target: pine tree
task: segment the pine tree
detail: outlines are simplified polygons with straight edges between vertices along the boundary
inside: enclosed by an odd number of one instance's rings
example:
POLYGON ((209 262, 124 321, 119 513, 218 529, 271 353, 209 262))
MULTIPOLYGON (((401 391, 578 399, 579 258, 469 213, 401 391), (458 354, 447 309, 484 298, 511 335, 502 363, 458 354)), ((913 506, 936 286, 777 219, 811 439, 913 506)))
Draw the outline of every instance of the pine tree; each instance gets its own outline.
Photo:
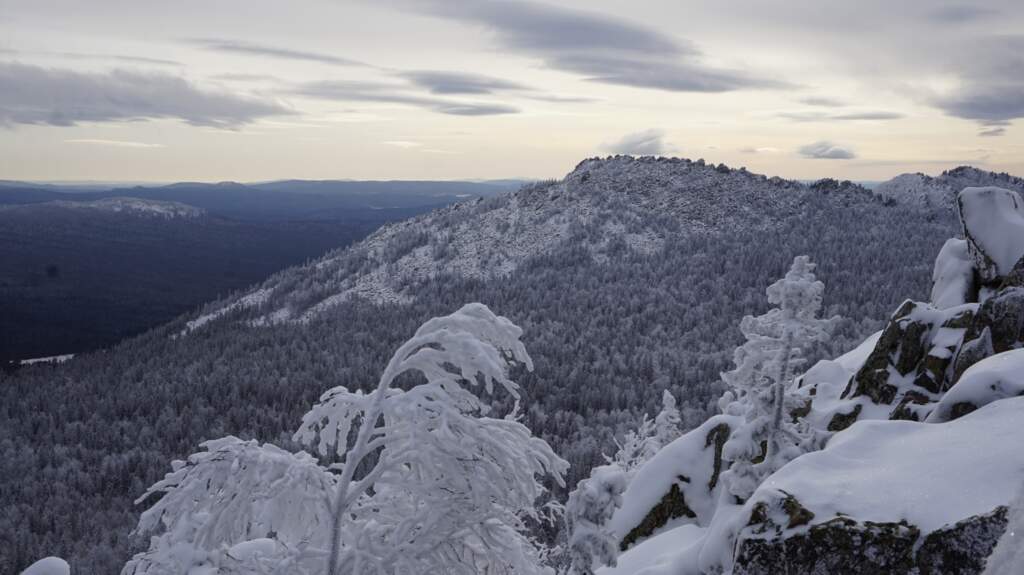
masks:
POLYGON ((801 404, 788 391, 796 368, 804 363, 803 352, 814 343, 826 341, 837 318, 821 319, 817 317, 821 308, 824 284, 815 278, 809 256, 797 256, 785 277, 767 288, 768 301, 776 306, 763 315, 743 317, 740 328, 747 341, 735 350, 735 369, 721 376, 730 388, 719 403, 726 413, 745 416, 745 424, 734 432, 724 449, 723 457, 732 463, 729 471, 723 475, 731 493, 742 500, 748 498, 764 478, 800 454, 812 448, 815 438, 809 426, 803 421, 793 422, 789 414, 801 404))
POLYGON ((665 390, 662 398, 663 406, 661 412, 655 417, 655 440, 651 445, 656 444, 656 449, 651 455, 670 443, 682 435, 680 413, 675 399, 670 391, 665 390))

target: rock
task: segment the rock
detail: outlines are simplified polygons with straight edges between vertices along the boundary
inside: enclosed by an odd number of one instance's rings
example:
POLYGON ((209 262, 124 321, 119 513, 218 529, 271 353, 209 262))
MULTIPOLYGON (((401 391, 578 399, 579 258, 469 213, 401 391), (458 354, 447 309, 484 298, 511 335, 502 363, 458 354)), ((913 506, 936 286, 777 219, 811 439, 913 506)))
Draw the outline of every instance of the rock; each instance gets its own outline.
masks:
MULTIPOLYGON (((852 573, 898 575, 978 575, 984 570, 985 562, 1007 526, 1007 507, 1001 506, 987 514, 971 517, 927 534, 915 552, 921 534, 917 528, 904 522, 896 523, 858 522, 846 517, 838 517, 785 539, 754 537, 742 538, 738 544, 733 571, 733 575, 802 575, 852 573)), ((755 519, 765 517, 763 508, 755 519)))
POLYGON ((1001 506, 987 514, 966 519, 948 527, 932 532, 925 538, 918 551, 916 563, 921 575, 971 575, 982 573, 987 559, 1007 527, 1007 507, 1001 506))
MULTIPOLYGON (((842 397, 847 398, 866 397, 876 404, 894 406, 890 418, 919 420, 918 416, 908 411, 910 405, 923 405, 935 400, 936 396, 952 386, 953 365, 963 339, 974 323, 976 304, 968 304, 942 310, 929 305, 907 300, 892 317, 865 363, 852 379, 842 397)), ((829 424, 829 430, 838 430, 849 426, 852 422, 845 419, 851 412, 841 417, 837 414, 829 424)))
MULTIPOLYGON (((696 518, 696 513, 687 505, 685 497, 681 491, 678 484, 673 484, 668 493, 667 492, 653 509, 644 517, 643 521, 623 537, 620 543, 620 548, 623 552, 638 541, 648 537, 661 527, 665 525, 670 521, 681 517, 696 518)), ((689 483, 689 479, 684 476, 679 476, 680 482, 689 483)))
POLYGON ((1017 192, 997 187, 969 187, 962 190, 957 197, 957 205, 964 236, 968 243, 968 250, 982 284, 994 287, 1000 283, 1024 255, 1024 202, 1017 192))
POLYGON ((1000 400, 1024 395, 1024 349, 1017 349, 993 355, 971 366, 953 387, 940 400, 926 420, 929 423, 940 423, 957 419, 981 407, 1000 400))
POLYGON ((897 574, 911 574, 914 567, 913 548, 920 534, 917 528, 903 523, 860 523, 848 518, 838 517, 787 538, 741 538, 738 543, 733 570, 733 575, 822 575, 846 573, 897 574))
POLYGON ((992 355, 1021 347, 1024 343, 1024 287, 1011 286, 1000 290, 983 302, 964 336, 964 343, 955 361, 953 382, 958 381, 964 372, 974 364, 992 355))

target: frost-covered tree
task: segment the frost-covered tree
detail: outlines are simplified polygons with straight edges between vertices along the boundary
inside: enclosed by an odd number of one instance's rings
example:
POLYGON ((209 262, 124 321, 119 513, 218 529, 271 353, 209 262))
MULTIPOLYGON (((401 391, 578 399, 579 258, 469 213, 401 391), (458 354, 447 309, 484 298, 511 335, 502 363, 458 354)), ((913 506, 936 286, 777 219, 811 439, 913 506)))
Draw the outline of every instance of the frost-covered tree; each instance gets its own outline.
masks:
POLYGON ((796 368, 804 363, 803 352, 814 343, 826 341, 837 318, 821 319, 817 317, 821 308, 824 284, 815 278, 813 265, 808 256, 797 256, 785 277, 767 288, 768 302, 777 306, 760 316, 744 316, 739 328, 747 340, 734 353, 735 369, 721 375, 730 388, 719 403, 727 414, 744 416, 746 423, 734 432, 724 447, 723 457, 733 464, 724 476, 731 493, 741 499, 748 498, 765 477, 811 447, 815 439, 814 433, 805 422, 792 420, 789 414, 800 405, 795 397, 788 392, 796 368))
POLYGON ((676 400, 670 391, 665 390, 662 399, 663 406, 661 412, 655 417, 655 437, 656 449, 651 455, 681 436, 682 432, 681 427, 681 419, 676 400))
POLYGON ((489 408, 469 387, 478 385, 491 394, 496 383, 518 400, 518 387, 507 374, 514 361, 533 367, 520 339, 521 329, 481 304, 469 304, 453 314, 428 321, 392 357, 373 392, 367 394, 338 387, 328 390, 305 418, 294 439, 315 447, 321 457, 339 460, 325 468, 307 453, 292 454, 272 446, 230 437, 203 444, 206 450, 174 465, 174 470, 146 493, 164 495, 140 520, 140 532, 164 531, 152 540, 150 550, 135 557, 125 568, 125 574, 181 573, 198 566, 214 569, 211 573, 262 572, 404 575, 424 573, 527 575, 545 572, 537 545, 525 533, 524 518, 539 518, 534 504, 545 491, 537 477, 548 476, 560 484, 568 465, 516 419, 517 411, 504 418, 487 417, 489 408), (392 386, 401 376, 405 389, 392 386))
POLYGON ((626 432, 621 442, 617 439, 613 440, 618 448, 613 457, 604 457, 608 463, 616 465, 629 475, 647 460, 651 455, 657 451, 656 442, 656 429, 655 422, 651 420, 647 414, 643 414, 637 428, 626 432))
POLYGON ((590 477, 579 482, 576 489, 570 493, 565 509, 565 518, 570 562, 569 573, 573 575, 592 575, 595 569, 605 565, 615 566, 619 548, 619 537, 605 526, 621 503, 621 495, 627 485, 627 473, 619 466, 613 463, 594 468, 590 477))

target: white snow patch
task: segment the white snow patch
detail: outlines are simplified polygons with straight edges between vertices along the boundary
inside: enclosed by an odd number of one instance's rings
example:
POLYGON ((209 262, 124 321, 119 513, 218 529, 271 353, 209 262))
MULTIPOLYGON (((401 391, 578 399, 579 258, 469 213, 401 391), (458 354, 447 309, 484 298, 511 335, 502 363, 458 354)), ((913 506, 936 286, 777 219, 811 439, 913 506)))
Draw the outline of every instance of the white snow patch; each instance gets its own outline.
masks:
POLYGON ((951 418, 953 406, 959 403, 968 403, 980 407, 1001 399, 1024 395, 1024 348, 1005 352, 987 358, 967 369, 956 384, 945 394, 925 421, 931 423, 945 422, 951 418))
POLYGON ((674 558, 680 549, 684 549, 699 541, 705 532, 704 528, 691 524, 685 524, 665 531, 642 542, 619 556, 616 567, 604 567, 597 570, 595 575, 639 575, 643 573, 648 573, 648 568, 666 567, 674 558))
POLYGON ((973 291, 974 283, 974 268, 973 261, 969 253, 968 243, 965 239, 948 239, 937 256, 933 274, 933 287, 931 293, 931 301, 935 307, 942 309, 961 305, 968 302, 966 296, 973 291))
POLYGON ((58 355, 20 360, 20 365, 30 365, 42 363, 53 363, 57 364, 66 362, 75 356, 75 354, 64 354, 58 355))
POLYGON ((66 561, 58 557, 50 556, 37 561, 21 572, 21 575, 70 575, 70 566, 66 561))
POLYGON ((259 289, 238 299, 234 302, 211 313, 205 314, 187 322, 185 329, 180 332, 177 336, 182 337, 235 310, 259 306, 266 302, 272 293, 272 289, 259 289))
POLYGON ((178 202, 128 197, 113 197, 90 201, 69 201, 59 200, 51 203, 61 207, 76 209, 88 209, 111 212, 153 216, 169 219, 176 218, 193 218, 201 216, 206 212, 202 209, 178 202))

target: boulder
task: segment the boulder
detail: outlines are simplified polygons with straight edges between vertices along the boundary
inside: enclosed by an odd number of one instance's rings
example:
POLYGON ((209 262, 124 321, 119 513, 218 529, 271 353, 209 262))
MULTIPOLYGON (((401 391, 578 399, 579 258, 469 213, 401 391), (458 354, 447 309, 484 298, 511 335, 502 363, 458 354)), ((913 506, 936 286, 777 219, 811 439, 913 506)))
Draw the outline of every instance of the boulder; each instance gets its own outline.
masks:
POLYGON ((992 402, 1002 399, 1024 395, 1024 349, 1018 349, 993 355, 975 364, 967 370, 959 380, 941 399, 925 421, 931 423, 938 423, 956 419, 992 402))
POLYGON ((622 497, 622 504, 608 523, 608 527, 621 538, 620 548, 624 550, 650 536, 670 522, 686 521, 705 526, 714 515, 721 485, 720 476, 723 470, 722 449, 739 420, 736 416, 718 415, 664 447, 651 459, 637 469, 622 497))
POLYGON ((990 286, 998 285, 1011 271, 1024 255, 1024 202, 1017 192, 997 187, 967 187, 957 195, 957 203, 963 234, 967 242, 968 251, 982 284, 990 286))

